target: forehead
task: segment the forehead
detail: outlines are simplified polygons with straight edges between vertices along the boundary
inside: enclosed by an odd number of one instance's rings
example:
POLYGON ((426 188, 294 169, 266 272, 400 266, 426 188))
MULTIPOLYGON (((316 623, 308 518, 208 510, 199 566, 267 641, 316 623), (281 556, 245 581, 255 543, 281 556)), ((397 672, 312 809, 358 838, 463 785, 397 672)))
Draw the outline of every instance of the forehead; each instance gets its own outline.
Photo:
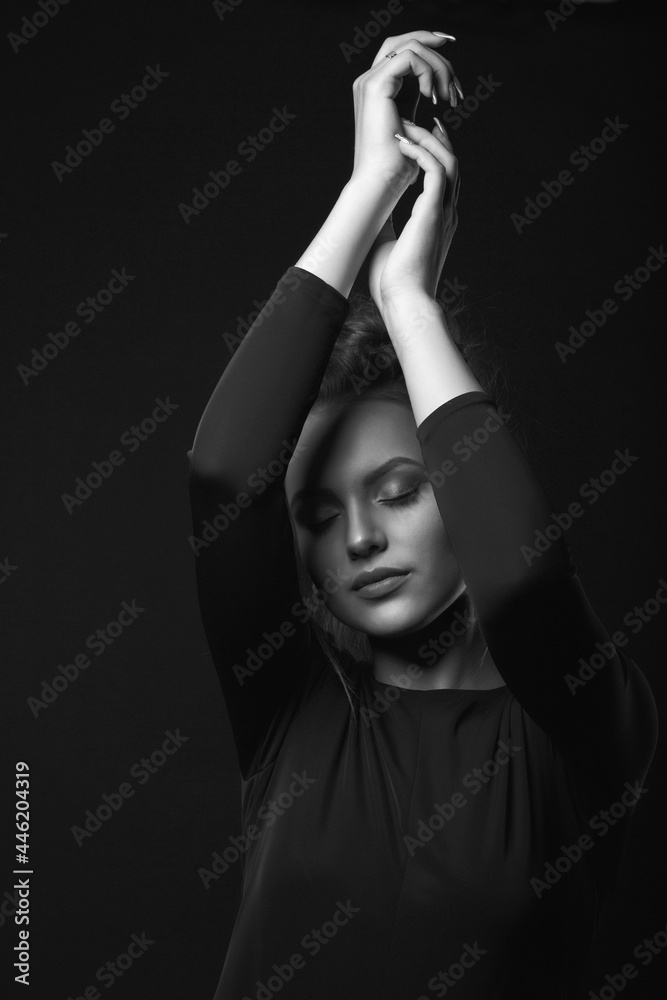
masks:
POLYGON ((306 486, 325 485, 330 488, 346 485, 353 485, 355 480, 366 472, 399 455, 422 461, 421 449, 416 434, 416 425, 412 411, 408 403, 367 397, 310 414, 307 418, 286 474, 285 489, 288 501, 295 491, 306 486))

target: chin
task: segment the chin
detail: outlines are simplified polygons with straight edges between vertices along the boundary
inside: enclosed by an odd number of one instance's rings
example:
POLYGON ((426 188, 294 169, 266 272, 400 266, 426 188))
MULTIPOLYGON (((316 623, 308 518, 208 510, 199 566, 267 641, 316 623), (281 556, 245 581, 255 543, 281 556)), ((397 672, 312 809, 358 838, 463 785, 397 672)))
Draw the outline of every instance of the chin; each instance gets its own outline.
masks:
POLYGON ((436 618, 452 603, 451 601, 425 612, 423 607, 407 606, 400 607, 396 601, 392 607, 388 601, 383 603, 383 607, 378 606, 370 607, 366 613, 360 613, 356 608, 354 613, 348 608, 335 609, 329 608, 332 614, 345 625, 366 634, 369 638, 393 636, 398 637, 418 632, 436 618))

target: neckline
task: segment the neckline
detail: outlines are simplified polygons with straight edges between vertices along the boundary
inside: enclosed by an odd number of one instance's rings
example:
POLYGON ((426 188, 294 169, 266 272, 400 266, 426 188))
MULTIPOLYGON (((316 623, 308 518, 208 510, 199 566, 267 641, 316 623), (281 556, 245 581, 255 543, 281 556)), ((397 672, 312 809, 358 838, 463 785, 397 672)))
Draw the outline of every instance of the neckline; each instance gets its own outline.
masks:
POLYGON ((360 668, 365 679, 374 690, 392 689, 400 692, 401 697, 406 694, 410 696, 418 695, 440 696, 444 698, 454 695, 471 695, 486 696, 508 691, 508 686, 504 684, 494 688, 483 689, 469 688, 447 688, 419 689, 386 683, 375 678, 371 663, 362 663, 360 668))

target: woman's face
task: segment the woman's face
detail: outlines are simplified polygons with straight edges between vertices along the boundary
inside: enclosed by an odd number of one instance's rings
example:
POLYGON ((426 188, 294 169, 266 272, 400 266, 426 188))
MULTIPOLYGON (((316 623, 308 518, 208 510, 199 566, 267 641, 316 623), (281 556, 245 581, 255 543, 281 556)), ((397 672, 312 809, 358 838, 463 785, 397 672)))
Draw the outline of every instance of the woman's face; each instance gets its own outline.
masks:
POLYGON ((285 492, 301 558, 317 588, 328 594, 327 607, 340 621, 371 636, 411 633, 428 624, 464 592, 464 585, 424 466, 412 412, 407 404, 364 396, 360 400, 308 415, 286 475, 285 492), (361 588, 358 574, 380 568, 396 571, 385 583, 361 588))

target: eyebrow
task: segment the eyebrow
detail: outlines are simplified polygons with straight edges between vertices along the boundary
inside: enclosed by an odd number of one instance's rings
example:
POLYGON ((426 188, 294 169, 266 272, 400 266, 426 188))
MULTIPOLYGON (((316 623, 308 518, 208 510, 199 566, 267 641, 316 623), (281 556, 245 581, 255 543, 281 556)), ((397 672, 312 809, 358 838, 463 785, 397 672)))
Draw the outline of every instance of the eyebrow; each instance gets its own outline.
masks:
MULTIPOLYGON (((363 486, 368 486, 387 472, 399 465, 410 465, 424 472, 424 467, 423 463, 405 456, 397 456, 390 459, 367 473, 362 477, 361 482, 363 486)), ((335 492, 330 489, 318 487, 305 487, 296 490, 290 503, 291 509, 297 501, 310 497, 318 495, 331 495, 335 492)))

